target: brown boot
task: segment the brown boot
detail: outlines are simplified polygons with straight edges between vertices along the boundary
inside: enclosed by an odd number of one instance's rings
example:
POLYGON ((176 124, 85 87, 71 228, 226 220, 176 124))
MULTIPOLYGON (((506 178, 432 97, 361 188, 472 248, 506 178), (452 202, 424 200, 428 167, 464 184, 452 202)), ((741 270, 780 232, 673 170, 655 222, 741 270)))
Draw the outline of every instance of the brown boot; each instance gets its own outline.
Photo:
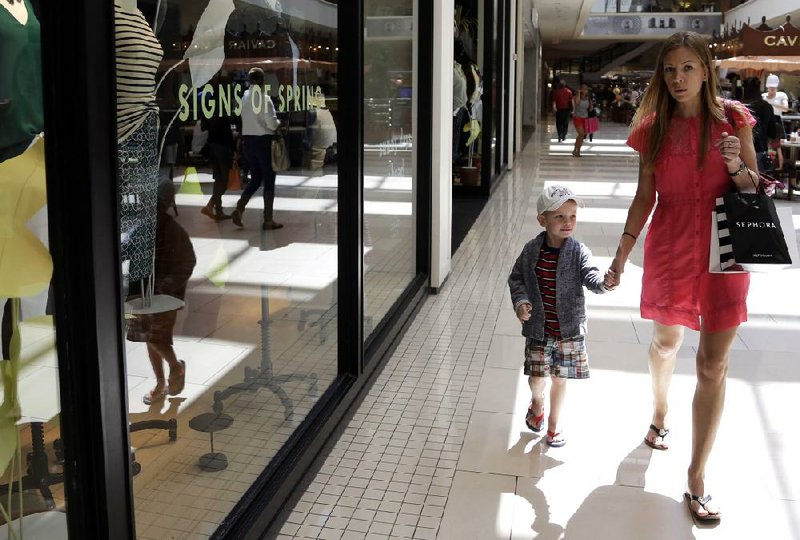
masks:
POLYGON ((217 221, 222 221, 233 218, 230 214, 225 214, 221 206, 214 208, 214 219, 217 221))
POLYGON ((244 227, 242 220, 242 216, 244 212, 244 207, 237 203, 236 209, 232 212, 231 217, 233 223, 239 227, 244 227))
POLYGON ((271 230, 278 229, 283 227, 283 225, 274 221, 273 216, 274 193, 264 196, 265 202, 264 218, 262 226, 262 230, 271 230))
POLYGON ((207 216, 211 219, 214 220, 215 218, 213 206, 213 202, 209 202, 208 204, 201 209, 201 213, 207 216))

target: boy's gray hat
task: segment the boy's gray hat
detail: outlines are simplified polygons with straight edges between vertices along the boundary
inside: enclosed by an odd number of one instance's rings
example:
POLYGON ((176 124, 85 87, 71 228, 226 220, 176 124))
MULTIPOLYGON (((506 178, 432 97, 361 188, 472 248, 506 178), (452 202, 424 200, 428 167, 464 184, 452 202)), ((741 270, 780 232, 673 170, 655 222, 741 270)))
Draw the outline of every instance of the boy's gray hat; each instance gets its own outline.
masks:
POLYGON ((575 201, 578 206, 583 207, 583 201, 576 196, 574 192, 565 186, 559 185, 552 185, 545 188, 540 195, 537 201, 537 216, 545 212, 556 210, 569 200, 575 201))

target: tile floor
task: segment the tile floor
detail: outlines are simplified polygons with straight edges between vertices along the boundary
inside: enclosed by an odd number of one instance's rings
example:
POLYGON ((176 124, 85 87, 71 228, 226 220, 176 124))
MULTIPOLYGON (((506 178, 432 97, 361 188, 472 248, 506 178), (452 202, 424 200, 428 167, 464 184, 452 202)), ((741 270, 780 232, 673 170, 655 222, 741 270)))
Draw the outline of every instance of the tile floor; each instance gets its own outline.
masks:
MULTIPOLYGON (((581 159, 570 157, 571 141, 555 144, 550 125, 535 135, 488 204, 453 259, 453 271, 441 294, 429 297, 395 351, 340 434, 297 503, 269 536, 273 538, 372 539, 396 538, 441 539, 590 539, 595 540, 800 538, 800 466, 796 457, 800 438, 795 417, 800 380, 799 270, 753 276, 750 298, 750 321, 741 327, 732 353, 726 410, 708 471, 707 484, 726 514, 717 528, 694 524, 681 500, 690 443, 690 405, 694 382, 693 358, 698 334, 688 331, 670 394, 672 429, 669 452, 654 452, 640 443, 651 418, 646 353, 652 326, 637 315, 642 249, 635 250, 624 283, 613 294, 589 296, 591 380, 570 383, 563 421, 568 445, 552 450, 524 427, 523 418, 530 395, 521 368, 522 340, 504 281, 523 243, 538 232, 534 199, 547 181, 569 184, 588 205, 579 213, 578 238, 591 248, 601 269, 608 265, 636 187, 636 157, 624 147, 625 127, 605 122, 581 159)), ((792 205, 795 226, 800 229, 800 204, 777 202, 792 205)))

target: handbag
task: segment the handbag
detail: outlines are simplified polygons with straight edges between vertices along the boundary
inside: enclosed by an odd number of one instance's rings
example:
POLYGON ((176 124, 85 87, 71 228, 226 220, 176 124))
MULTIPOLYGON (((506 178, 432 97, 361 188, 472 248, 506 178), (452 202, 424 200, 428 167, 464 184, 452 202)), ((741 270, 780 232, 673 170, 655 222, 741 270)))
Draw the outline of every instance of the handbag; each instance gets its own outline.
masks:
POLYGON ((794 229, 791 220, 780 219, 772 199, 760 190, 756 193, 729 192, 716 199, 716 206, 712 214, 712 224, 711 245, 709 259, 709 272, 765 272, 788 268, 794 263, 787 242, 789 236, 794 244, 794 229))
POLYGON ((271 148, 272 162, 272 167, 275 172, 280 172, 288 170, 291 166, 287 147, 284 135, 279 131, 277 131, 273 137, 271 148))
POLYGON ((227 190, 237 191, 242 189, 241 178, 241 173, 236 159, 234 158, 232 166, 229 172, 227 186, 227 190))

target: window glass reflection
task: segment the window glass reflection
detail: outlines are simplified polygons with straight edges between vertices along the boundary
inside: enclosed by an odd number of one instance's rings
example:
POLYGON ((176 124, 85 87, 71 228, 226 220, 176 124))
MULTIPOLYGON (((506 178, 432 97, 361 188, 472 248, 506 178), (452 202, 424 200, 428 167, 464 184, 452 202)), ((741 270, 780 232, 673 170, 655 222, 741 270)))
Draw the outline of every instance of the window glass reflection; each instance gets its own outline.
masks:
POLYGON ((337 377, 337 60, 337 11, 335 3, 308 4, 289 0, 212 0, 203 4, 188 0, 126 0, 116 3, 118 125, 124 126, 134 111, 145 118, 127 138, 123 130, 119 136, 122 266, 126 281, 127 364, 130 423, 136 462, 134 484, 137 536, 147 539, 183 535, 202 537, 211 535, 301 422, 324 390, 337 377))
POLYGON ((52 537, 66 537, 66 504, 62 472, 63 450, 59 425, 60 404, 58 370, 51 294, 52 260, 49 252, 44 144, 44 120, 42 96, 42 73, 39 18, 40 3, 34 0, 16 0, 0 3, 0 537, 21 537, 24 531, 45 530, 52 537))
POLYGON ((366 0, 364 5, 366 20, 365 44, 364 163, 364 314, 364 334, 366 338, 401 295, 416 274, 416 178, 415 171, 416 55, 416 1, 366 0))

